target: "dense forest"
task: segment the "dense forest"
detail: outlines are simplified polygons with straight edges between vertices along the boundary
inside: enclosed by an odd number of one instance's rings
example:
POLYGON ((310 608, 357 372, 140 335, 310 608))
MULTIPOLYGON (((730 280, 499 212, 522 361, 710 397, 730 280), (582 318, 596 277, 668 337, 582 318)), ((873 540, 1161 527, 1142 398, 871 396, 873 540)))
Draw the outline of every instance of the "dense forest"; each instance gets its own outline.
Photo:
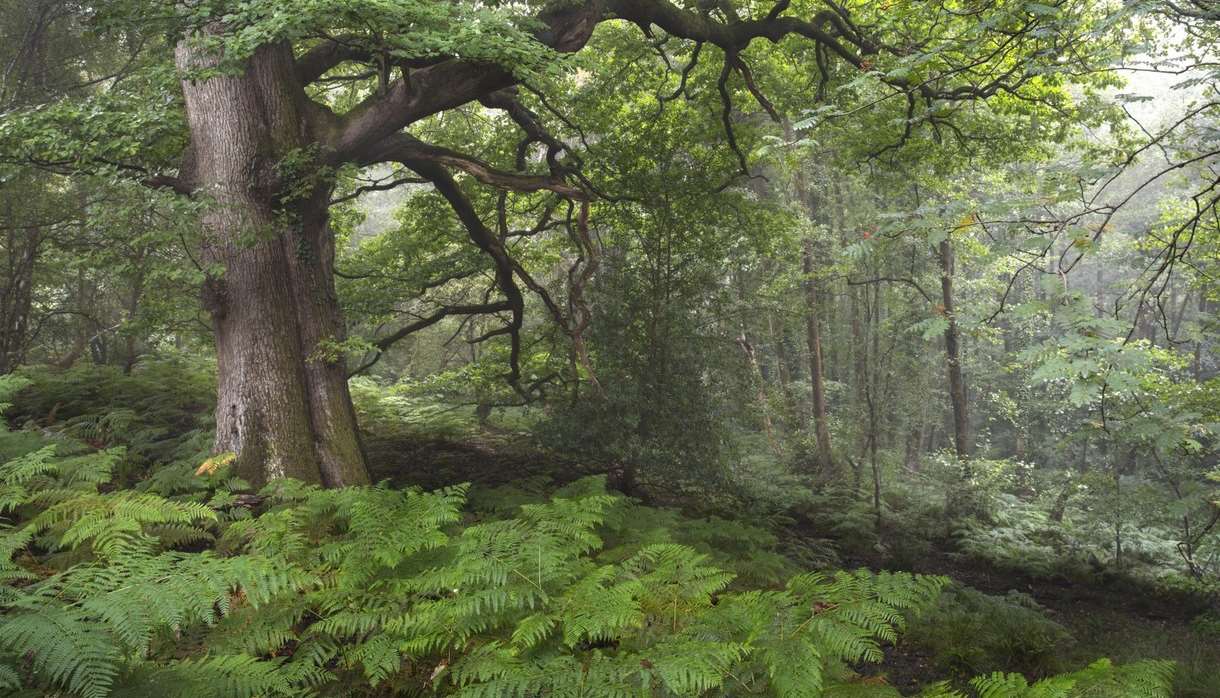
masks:
POLYGON ((15 696, 622 698, 698 696, 1000 698, 1220 696, 1220 2, 1195 0, 0 0, 0 694, 15 696))

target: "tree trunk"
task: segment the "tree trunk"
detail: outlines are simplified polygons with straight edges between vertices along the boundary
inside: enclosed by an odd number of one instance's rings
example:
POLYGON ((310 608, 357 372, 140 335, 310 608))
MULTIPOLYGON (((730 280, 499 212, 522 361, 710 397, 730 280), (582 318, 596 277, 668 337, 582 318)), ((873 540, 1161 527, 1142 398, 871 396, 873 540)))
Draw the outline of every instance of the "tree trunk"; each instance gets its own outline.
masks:
MULTIPOLYGON (((12 228, 6 231, 4 253, 7 262, 4 277, 0 282, 0 375, 9 373, 24 361, 28 342, 28 327, 32 301, 34 272, 42 239, 40 227, 12 228)), ((6 219, 10 224, 15 220, 11 213, 11 200, 6 201, 9 214, 6 219)))
POLYGON ((959 458, 968 458, 971 452, 971 442, 967 409, 965 387, 961 367, 959 341, 959 332, 955 313, 953 287, 954 259, 950 241, 946 238, 939 243, 938 252, 941 271, 942 302, 944 315, 948 323, 944 333, 949 390, 954 420, 954 444, 956 453, 959 458))
POLYGON ((777 331, 773 313, 768 310, 767 317, 768 332, 773 345, 777 370, 777 378, 780 388, 780 394, 783 401, 785 422, 790 426, 794 414, 799 414, 798 422, 804 429, 805 419, 804 411, 799 409, 797 402, 793 397, 791 389, 792 377, 789 363, 790 359, 787 349, 787 340, 785 328, 781 325, 777 331))
POLYGON ((858 404, 864 402, 864 383, 868 358, 868 349, 861 319, 860 288, 853 286, 848 286, 848 293, 851 342, 850 340, 852 367, 852 383, 854 385, 858 404))
POLYGON ((1172 322, 1172 327, 1167 329, 1171 344, 1178 344, 1181 330, 1188 306, 1192 296, 1190 289, 1186 289, 1183 295, 1177 311, 1172 322))
POLYGON ((1196 320, 1198 324, 1195 335, 1192 365, 1192 378, 1197 382, 1203 379, 1202 348, 1208 320, 1209 303, 1205 292, 1201 291, 1198 295, 1198 314, 1196 320))
POLYGON ((737 341, 745 356, 749 367, 752 379, 756 387, 756 401, 759 407, 764 432, 771 450, 778 456, 782 456, 782 450, 776 437, 770 407, 770 402, 766 389, 766 380, 761 371, 753 345, 749 340, 743 327, 737 341))
POLYGON ((825 474, 833 473, 834 467, 828 423, 825 393, 822 349, 818 313, 820 307, 816 281, 813 277, 814 271, 814 256, 813 241, 807 238, 803 243, 803 271, 805 276, 804 287, 806 298, 806 331, 811 379, 812 412, 817 443, 817 453, 818 465, 825 474))
POLYGON ((146 262, 149 250, 142 247, 134 252, 132 264, 134 270, 126 304, 123 369, 124 374, 131 374, 139 358, 136 333, 133 329, 138 317, 143 296, 146 273, 146 262))
POLYGON ((246 63, 244 72, 192 80, 189 72, 218 63, 212 54, 184 40, 177 48, 177 65, 187 76, 182 82, 194 155, 194 184, 210 203, 202 219, 205 236, 203 255, 208 265, 220 265, 224 275, 206 280, 203 301, 213 318, 219 373, 215 450, 237 454, 236 473, 256 484, 287 476, 332 487, 368 483, 342 352, 327 352, 325 343, 343 341, 344 329, 333 281, 334 246, 327 213, 331 184, 310 167, 312 137, 303 94, 295 74, 289 45, 262 46, 246 63))
MULTIPOLYGON (((833 477, 835 469, 828 425, 822 347, 819 322, 820 306, 815 270, 814 240, 807 236, 802 242, 802 269, 804 277, 803 286, 805 297, 806 340, 808 349, 811 386, 811 412, 815 429, 817 465, 824 477, 833 477)), ((798 166, 793 179, 796 197, 811 223, 824 215, 814 192, 808 189, 803 166, 798 166)), ((792 137, 791 125, 785 125, 788 138, 792 137)))

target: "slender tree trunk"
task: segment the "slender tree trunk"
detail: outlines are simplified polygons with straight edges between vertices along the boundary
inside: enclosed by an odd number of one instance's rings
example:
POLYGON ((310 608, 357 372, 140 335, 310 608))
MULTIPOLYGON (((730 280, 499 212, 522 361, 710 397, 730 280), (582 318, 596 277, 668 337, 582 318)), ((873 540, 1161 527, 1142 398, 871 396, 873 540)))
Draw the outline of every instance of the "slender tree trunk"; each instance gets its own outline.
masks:
POLYGON ((911 432, 912 445, 908 452, 906 463, 908 468, 917 472, 922 468, 922 455, 928 448, 924 445, 928 442, 929 426, 929 414, 928 401, 924 400, 921 404, 916 426, 911 432))
MULTIPOLYGON (((42 241, 40 228, 35 227, 26 229, 11 229, 6 231, 4 251, 7 263, 4 278, 0 280, 0 375, 9 373, 24 361, 27 347, 29 317, 32 305, 34 271, 42 241)), ((11 214, 11 199, 5 202, 9 212, 5 220, 11 224, 15 220, 11 214)))
POLYGON ((783 392, 787 394, 787 388, 792 380, 790 371, 785 334, 782 327, 777 331, 775 324, 774 314, 768 311, 767 316, 768 333, 774 349, 777 373, 777 379, 783 388, 783 392))
POLYGON ((848 292, 851 339, 852 380, 857 394, 858 402, 863 402, 864 384, 868 359, 868 348, 861 318, 860 297, 861 291, 859 287, 849 287, 848 292))
POLYGON ((1178 342, 1179 337, 1188 306, 1192 296, 1190 289, 1186 289, 1173 319, 1171 328, 1168 331, 1172 342, 1178 342))
POLYGON ((1124 568, 1123 532, 1124 524, 1124 517, 1123 496, 1121 478, 1121 468, 1115 463, 1113 474, 1115 505, 1113 528, 1114 536, 1114 548, 1115 568, 1121 572, 1124 568))
POLYGON ((783 454, 775 434, 773 421, 771 416, 770 403, 766 389, 766 382, 759 365, 754 347, 748 338, 743 327, 737 341, 746 358, 750 368, 751 378, 756 387, 756 399, 760 411, 763 429, 771 450, 778 456, 783 454))
POLYGON ((1105 275, 1105 269, 1104 265, 1098 264, 1095 274, 1095 283, 1096 287, 1095 300, 1095 316, 1100 318, 1106 314, 1105 275))
POLYGON ((955 313, 953 285, 954 259, 950 241, 947 237, 939 243, 938 254, 941 270, 941 282, 943 311, 948 323, 944 333, 949 391, 952 405, 954 422, 954 444, 956 453, 960 459, 970 457, 972 448, 967 408, 965 386, 961 368, 959 340, 960 336, 955 313))
POLYGON ((913 473, 919 471, 919 464, 917 454, 917 444, 920 437, 920 433, 917 427, 912 426, 908 430, 904 443, 904 454, 903 463, 905 468, 913 473))
POLYGON ((834 466, 828 422, 825 394, 822 346, 818 315, 818 310, 820 306, 816 280, 811 276, 815 273, 813 241, 807 238, 803 244, 803 271, 806 277, 804 284, 806 299, 806 331, 811 379, 812 413, 817 443, 817 455, 820 469, 829 474, 834 470, 834 466))
MULTIPOLYGON (((866 452, 869 460, 872 484, 872 500, 874 509, 875 523, 876 529, 879 535, 882 527, 881 492, 881 475, 877 457, 878 451, 878 412, 874 393, 875 383, 871 378, 864 388, 867 401, 868 419, 869 424, 866 445, 866 452)), ((871 372, 875 375, 875 367, 871 372)))
POLYGON ((872 479, 872 496, 875 520, 875 528, 880 535, 883 523, 883 518, 881 502, 881 494, 882 488, 881 473, 877 457, 877 441, 875 433, 870 436, 870 445, 869 454, 872 479))
POLYGON ((327 213, 331 184, 309 168, 312 141, 304 96, 295 76, 289 45, 262 46, 248 61, 244 72, 192 80, 189 72, 217 64, 214 56, 185 41, 177 49, 178 67, 187 74, 183 86, 195 163, 194 182, 210 204, 203 216, 205 261, 223 266, 223 276, 206 280, 203 301, 213 318, 219 371, 215 450, 237 454, 237 473, 257 484, 285 476, 332 486, 368 483, 342 353, 326 351, 326 342, 341 342, 345 334, 333 281, 334 246, 327 213))
MULTIPOLYGON (((869 415, 867 407, 869 395, 869 351, 867 319, 864 315, 868 301, 867 292, 859 287, 848 286, 851 341, 852 376, 855 389, 855 404, 859 411, 855 418, 857 426, 866 423, 869 415)), ((868 444, 868 431, 858 428, 859 452, 866 453, 868 444)), ((859 491, 862 477, 860 466, 852 462, 854 490, 859 491)))
MULTIPOLYGON (((1058 523, 1062 521, 1072 494, 1076 491, 1078 480, 1069 476, 1068 480, 1057 497, 1050 513, 1050 520, 1058 523)), ((1083 442, 1080 457, 1076 468, 1082 476, 1089 471, 1088 458, 1090 440, 1087 435, 1083 442)))
POLYGON ((803 428, 807 421, 804 412, 797 407, 791 391, 792 377, 789 363, 790 359, 787 349, 787 339, 785 329, 782 324, 777 330, 773 313, 768 312, 767 317, 768 330, 774 349, 777 372, 777 380, 780 386, 780 393, 783 400, 786 423, 791 427, 793 414, 799 414, 798 421, 803 428))
POLYGON ((124 349, 123 370, 125 374, 130 374, 138 360, 137 339, 132 326, 137 318, 144 291, 147 250, 141 247, 136 253, 133 261, 134 271, 126 306, 126 315, 125 320, 128 326, 124 338, 124 349))
POLYGON ((1206 294, 1202 289, 1198 295, 1198 313, 1197 320, 1198 326, 1194 342, 1192 366, 1192 376, 1195 381, 1201 381, 1203 373, 1202 366, 1202 349, 1204 334, 1208 317, 1209 305, 1206 294))
MULTIPOLYGON (((817 446, 816 458, 823 477, 833 477, 835 468, 828 424, 822 346, 819 323, 821 307, 819 300, 817 281, 814 277, 816 271, 814 241, 810 236, 802 240, 802 269, 804 276, 803 286, 805 301, 806 336, 811 386, 811 415, 814 423, 817 446)), ((804 170, 798 165, 794 178, 795 194, 811 223, 823 214, 813 192, 808 189, 804 170)))
POLYGON ((941 441, 941 431, 942 425, 935 423, 931 425, 927 435, 927 444, 925 448, 925 452, 931 452, 939 449, 941 441))

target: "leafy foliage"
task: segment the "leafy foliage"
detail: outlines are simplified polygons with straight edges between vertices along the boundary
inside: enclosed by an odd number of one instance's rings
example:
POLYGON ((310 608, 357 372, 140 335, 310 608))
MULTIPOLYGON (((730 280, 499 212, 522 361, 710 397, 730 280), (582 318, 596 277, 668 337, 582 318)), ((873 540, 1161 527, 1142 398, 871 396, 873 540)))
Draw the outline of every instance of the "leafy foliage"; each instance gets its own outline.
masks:
MULTIPOLYGON (((4 614, 0 634, 11 675, 31 690, 55 688, 83 696, 148 694, 171 682, 182 696, 205 685, 232 696, 323 694, 336 690, 364 692, 383 685, 411 691, 449 686, 461 695, 517 695, 530 692, 634 695, 644 689, 684 696, 770 685, 778 695, 815 695, 839 667, 880 658, 879 642, 893 641, 906 612, 927 607, 945 580, 892 573, 798 574, 777 590, 732 590, 734 575, 712 565, 708 556, 681 544, 660 541, 606 551, 602 536, 622 527, 628 504, 590 480, 547 502, 522 505, 513 516, 459 524, 465 487, 426 492, 379 487, 324 490, 285 480, 268 485, 261 513, 238 515, 222 472, 197 477, 195 492, 168 498, 149 492, 105 489, 120 450, 58 457, 54 443, 11 460, 0 469, 8 510, 19 513, 19 523, 3 532, 4 614)), ((653 516, 652 528, 673 516, 653 516)))

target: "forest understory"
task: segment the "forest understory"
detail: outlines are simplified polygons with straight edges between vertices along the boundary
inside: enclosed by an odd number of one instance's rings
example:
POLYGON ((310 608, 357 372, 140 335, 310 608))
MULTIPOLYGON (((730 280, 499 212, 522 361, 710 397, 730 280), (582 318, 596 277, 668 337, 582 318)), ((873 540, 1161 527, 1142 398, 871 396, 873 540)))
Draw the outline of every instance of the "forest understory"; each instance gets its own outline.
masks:
MULTIPOLYGON (((1104 573, 1042 576, 1017 568, 1005 568, 963 551, 951 537, 929 540, 916 556, 901 553, 886 555, 876 549, 844 551, 831 532, 796 512, 787 512, 793 518, 776 525, 777 550, 799 556, 809 538, 827 542, 843 567, 901 571, 949 577, 957 584, 991 596, 1024 595, 1040 615, 1063 627, 1068 635, 1051 639, 1044 635, 1020 636, 1020 628, 1001 625, 991 629, 993 644, 969 659, 940 657, 935 650, 953 648, 952 641, 934 645, 904 642, 885 647, 883 662, 860 667, 861 673, 914 696, 925 683, 979 674, 992 667, 1019 668, 1032 680, 1107 656, 1122 663, 1155 656, 1176 661, 1184 675, 1176 695, 1210 695, 1220 690, 1220 635, 1197 620, 1216 613, 1220 600, 1214 595, 1183 593, 1104 573)), ((576 476, 604 475, 613 483, 622 477, 620 469, 531 448, 528 441, 515 443, 501 431, 492 431, 486 441, 413 438, 370 441, 370 459, 375 477, 430 488, 457 481, 500 486, 516 480, 533 480, 542 492, 552 491, 576 476)), ((697 517, 704 509, 697 496, 689 500, 639 490, 633 495, 646 502, 659 501, 697 517)), ((986 643, 982 629, 995 619, 985 610, 976 608, 958 640, 964 643, 986 643)))
MULTIPOLYGON (((1039 615, 1063 627, 1068 635, 1051 640, 1036 634, 1029 639, 1004 635, 1020 629, 1001 625, 992 629, 994 645, 959 664, 935 653, 937 645, 903 642, 885 647, 883 662, 860 667, 862 676, 875 678, 912 696, 926 683, 981 673, 991 666, 1011 668, 1025 664, 1026 676, 1032 680, 1106 656, 1122 663, 1155 656, 1176 661, 1186 674, 1174 695, 1211 695, 1220 689, 1220 636, 1197 620, 1216 610, 1220 601, 1205 594, 1185 594, 1105 573, 1042 576, 1017 568, 1004 568, 963 551, 952 538, 929 540, 916 559, 904 554, 886 555, 875 549, 843 552, 830 531, 791 511, 792 519, 776 525, 779 552, 800 551, 808 539, 828 541, 843 566, 944 576, 969 589, 1000 598, 1015 592, 1028 597, 1039 615)), ((431 489, 455 481, 501 486, 514 481, 533 480, 540 491, 550 492, 577 476, 604 475, 612 484, 622 475, 614 466, 588 463, 531 447, 526 435, 494 430, 481 437, 459 439, 415 437, 369 441, 370 460, 375 478, 431 489)), ((640 491, 633 494, 646 502, 657 500, 697 517, 703 508, 697 498, 691 501, 640 491)), ((992 621, 992 615, 980 612, 962 632, 962 642, 981 642, 980 629, 992 621)))

